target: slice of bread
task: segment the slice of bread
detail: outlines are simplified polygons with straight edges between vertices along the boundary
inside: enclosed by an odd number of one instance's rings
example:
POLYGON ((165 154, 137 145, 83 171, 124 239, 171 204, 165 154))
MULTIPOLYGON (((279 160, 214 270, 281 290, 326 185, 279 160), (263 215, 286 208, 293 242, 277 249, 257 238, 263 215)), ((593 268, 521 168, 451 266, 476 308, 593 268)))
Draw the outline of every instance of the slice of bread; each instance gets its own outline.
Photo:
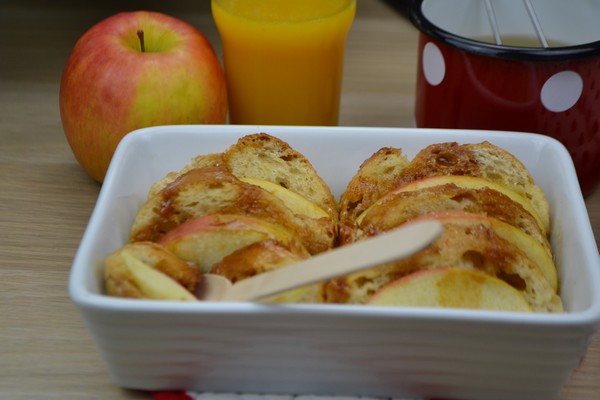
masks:
MULTIPOLYGON (((519 194, 508 188, 503 185, 495 183, 486 179, 468 176, 446 175, 442 176, 436 176, 416 181, 394 189, 395 192, 417 191, 424 188, 437 186, 445 184, 453 184, 458 187, 470 189, 478 189, 487 188, 492 189, 506 196, 523 207, 526 211, 534 217, 541 231, 547 236, 547 233, 545 225, 538 213, 532 206, 530 201, 519 194)), ((360 222, 361 215, 357 218, 360 222)))
MULTIPOLYGON (((240 249, 223 258, 220 262, 216 263, 211 270, 210 273, 224 276, 234 283, 247 278, 292 264, 307 258, 308 254, 297 249, 291 248, 284 246, 279 242, 271 240, 266 240, 249 245, 240 249)), ((305 303, 317 301, 320 287, 317 283, 284 292, 261 300, 262 302, 281 303, 305 303)))
POLYGON ((324 302, 364 304, 369 301, 370 297, 382 287, 395 280, 417 271, 442 267, 457 267, 482 272, 504 281, 522 293, 534 311, 545 312, 562 312, 562 303, 554 288, 542 269, 515 245, 508 241, 506 237, 499 236, 489 224, 481 223, 474 219, 466 218, 459 222, 455 220, 440 220, 445 228, 441 237, 428 248, 407 259, 357 273, 325 283, 323 287, 324 302))
POLYGON ((422 149, 393 181, 396 187, 429 177, 443 175, 465 175, 483 178, 507 187, 530 201, 543 223, 545 232, 550 232, 549 204, 541 188, 537 186, 528 170, 517 158, 507 151, 486 141, 481 143, 469 144, 460 144, 453 142, 434 144, 422 149))
MULTIPOLYGON (((144 292, 144 288, 134 274, 127 265, 126 253, 148 267, 162 273, 158 275, 150 275, 148 279, 157 281, 156 284, 160 286, 167 277, 176 282, 191 293, 195 291, 201 279, 199 269, 194 265, 189 264, 180 259, 162 246, 151 242, 128 243, 109 256, 105 261, 104 273, 105 277, 105 287, 107 294, 118 297, 141 298, 150 298, 150 294, 144 292)), ((168 297, 168 289, 165 289, 164 298, 168 297)))
POLYGON ((213 153, 194 157, 190 163, 186 165, 180 170, 176 172, 171 172, 161 179, 152 185, 147 196, 148 199, 157 195, 166 187, 182 175, 193 169, 201 169, 209 167, 219 167, 224 165, 223 153, 213 153))
POLYGON ((558 289, 558 280, 556 267, 552 258, 543 246, 542 246, 529 235, 514 226, 501 221, 492 217, 480 214, 475 214, 462 211, 451 211, 453 210, 427 214, 414 220, 416 221, 423 219, 434 219, 443 222, 461 224, 467 226, 475 224, 480 224, 490 229, 500 238, 508 242, 517 248, 539 267, 556 293, 558 289))
POLYGON ((302 154, 295 150, 286 142, 273 136, 263 133, 258 133, 244 136, 226 150, 224 154, 225 165, 233 175, 239 178, 253 178, 265 180, 274 183, 299 194, 316 204, 330 215, 336 221, 338 217, 337 203, 329 187, 318 174, 308 159, 302 154))
POLYGON ((302 215, 296 215, 278 198, 260 187, 240 181, 225 166, 210 166, 204 168, 190 169, 147 200, 139 210, 133 224, 130 237, 130 241, 156 241, 170 230, 188 220, 210 214, 236 214, 253 216, 283 226, 298 236, 310 253, 315 254, 329 249, 333 246, 336 234, 336 223, 330 218, 313 219, 302 215))
POLYGON ((309 255, 285 246, 279 242, 271 239, 267 239, 248 245, 233 252, 222 259, 211 268, 210 273, 225 276, 233 283, 256 275, 276 269, 282 266, 292 264, 310 256, 309 255))
POLYGON ((370 236, 396 227, 407 221, 428 213, 452 210, 458 210, 490 216, 514 226, 533 237, 544 248, 548 254, 551 254, 551 248, 546 236, 538 224, 536 219, 517 202, 500 192, 485 186, 476 189, 457 185, 450 180, 446 183, 435 186, 426 186, 420 189, 405 191, 401 189, 390 192, 380 199, 362 214, 357 222, 360 229, 370 236))
POLYGON ((395 181, 400 173, 409 163, 408 159, 399 148, 383 147, 362 163, 357 172, 353 177, 340 197, 340 220, 351 221, 355 220, 359 215, 378 199, 396 187, 395 181))
POLYGON ((292 148, 285 141, 264 133, 259 133, 244 136, 222 153, 217 153, 197 156, 179 171, 170 173, 151 187, 148 197, 153 197, 181 175, 193 169, 218 166, 226 168, 232 175, 240 179, 245 178, 259 179, 267 181, 292 191, 312 202, 325 211, 336 222, 338 218, 338 208, 337 203, 329 187, 318 174, 308 159, 302 154, 292 148))

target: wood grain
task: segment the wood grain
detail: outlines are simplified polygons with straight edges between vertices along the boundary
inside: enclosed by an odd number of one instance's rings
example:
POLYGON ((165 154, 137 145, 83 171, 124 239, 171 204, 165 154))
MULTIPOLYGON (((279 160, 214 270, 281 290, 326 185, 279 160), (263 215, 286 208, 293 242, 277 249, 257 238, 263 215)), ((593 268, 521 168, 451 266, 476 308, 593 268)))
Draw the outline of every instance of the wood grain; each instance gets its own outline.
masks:
MULTIPOLYGON (((67 287, 70 265, 101 187, 85 174, 74 159, 62 131, 57 101, 62 68, 75 41, 93 24, 119 11, 152 8, 184 19, 201 29, 220 55, 219 37, 210 14, 210 1, 126 1, 80 2, 69 0, 49 2, 31 0, 7 1, 0 3, 0 353, 0 399, 150 399, 150 394, 120 389, 113 384, 89 334, 68 297, 67 287)), ((340 125, 413 127, 414 80, 416 67, 417 32, 390 3, 371 0, 359 0, 357 17, 348 37, 340 125)), ((570 400, 600 398, 600 338, 595 338, 581 365, 566 384, 562 398, 570 400)), ((600 190, 585 200, 597 240, 600 236, 600 190)))

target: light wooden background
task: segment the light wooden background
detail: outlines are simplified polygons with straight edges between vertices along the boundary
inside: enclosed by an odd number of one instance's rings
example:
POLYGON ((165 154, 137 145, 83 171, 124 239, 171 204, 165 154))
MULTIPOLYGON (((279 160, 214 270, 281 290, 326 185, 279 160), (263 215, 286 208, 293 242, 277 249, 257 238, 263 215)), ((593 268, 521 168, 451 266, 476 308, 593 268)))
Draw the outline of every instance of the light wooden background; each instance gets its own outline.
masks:
MULTIPOLYGON (((75 161, 64 137, 58 110, 58 87, 63 65, 77 38, 101 19, 122 10, 155 9, 177 16, 199 27, 220 53, 219 38, 210 13, 209 0, 163 2, 115 0, 87 2, 69 1, 3 0, 0 4, 0 399, 150 399, 147 393, 123 390, 114 386, 89 336, 67 294, 67 282, 71 262, 101 187, 87 176, 75 161)), ((373 0, 359 0, 357 16, 348 38, 340 123, 344 125, 413 127, 413 111, 417 32, 389 3, 373 0)), ((583 362, 566 386, 562 398, 572 400, 600 399, 600 340, 596 338, 583 362)), ((600 237, 600 190, 586 200, 596 237, 600 237)))

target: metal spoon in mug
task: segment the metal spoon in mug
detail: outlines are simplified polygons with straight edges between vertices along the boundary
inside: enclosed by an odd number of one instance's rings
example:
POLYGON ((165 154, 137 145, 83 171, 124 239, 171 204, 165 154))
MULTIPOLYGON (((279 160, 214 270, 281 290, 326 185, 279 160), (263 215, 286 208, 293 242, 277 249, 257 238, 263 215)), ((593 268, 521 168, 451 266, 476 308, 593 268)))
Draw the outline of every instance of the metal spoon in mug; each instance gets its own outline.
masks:
POLYGON ((436 221, 425 221, 406 224, 403 226, 383 234, 324 252, 294 264, 258 275, 233 283, 226 278, 215 274, 204 274, 200 299, 207 301, 251 301, 275 295, 285 291, 323 281, 398 260, 412 255, 423 249, 433 242, 442 232, 442 225, 436 221))

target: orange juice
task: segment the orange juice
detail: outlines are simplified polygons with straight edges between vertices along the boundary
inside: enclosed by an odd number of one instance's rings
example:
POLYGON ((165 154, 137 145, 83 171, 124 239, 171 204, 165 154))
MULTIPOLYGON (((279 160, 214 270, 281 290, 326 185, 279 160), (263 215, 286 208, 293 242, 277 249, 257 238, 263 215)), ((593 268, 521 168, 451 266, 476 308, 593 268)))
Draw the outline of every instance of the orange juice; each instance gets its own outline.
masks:
POLYGON ((355 13, 357 0, 212 0, 212 12, 221 36, 229 102, 229 119, 231 123, 261 125, 337 125, 338 121, 345 41, 355 13))

